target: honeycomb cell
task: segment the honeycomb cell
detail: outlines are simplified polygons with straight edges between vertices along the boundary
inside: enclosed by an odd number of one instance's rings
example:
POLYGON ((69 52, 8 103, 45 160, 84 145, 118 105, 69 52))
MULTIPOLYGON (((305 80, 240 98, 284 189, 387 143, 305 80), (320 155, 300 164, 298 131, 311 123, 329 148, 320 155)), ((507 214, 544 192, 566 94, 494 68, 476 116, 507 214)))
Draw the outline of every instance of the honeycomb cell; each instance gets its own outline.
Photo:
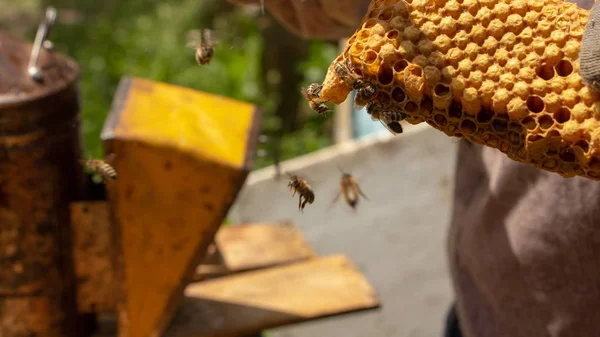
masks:
POLYGON ((543 63, 536 68, 536 75, 540 78, 547 81, 555 77, 555 71, 553 66, 547 63, 543 63))
POLYGON ((505 120, 499 119, 494 119, 492 122, 492 126, 495 131, 499 133, 503 133, 507 132, 508 128, 508 124, 505 120))
POLYGON ((404 30, 403 34, 405 39, 415 42, 419 41, 419 40, 421 36, 421 32, 419 28, 414 25, 411 25, 404 30))
POLYGON ((449 15, 455 19, 458 18, 459 15, 461 11, 461 7, 459 3, 454 0, 450 0, 446 2, 445 7, 446 12, 445 10, 446 15, 449 15))
POLYGON ((439 83, 434 87, 433 102, 434 106, 439 109, 444 110, 448 107, 452 100, 452 95, 451 95, 449 86, 443 83, 439 83))
POLYGON ((412 114, 416 114, 419 110, 419 105, 414 102, 410 101, 408 101, 405 105, 404 109, 407 113, 412 114))
POLYGON ((589 146, 589 142, 584 139, 582 139, 575 142, 574 146, 577 147, 578 147, 585 153, 587 153, 588 152, 590 147, 589 146))
POLYGON ((530 111, 534 113, 538 113, 543 111, 545 107, 545 104, 542 98, 538 96, 532 95, 527 98, 526 103, 527 107, 530 111))
POLYGON ((516 81, 516 77, 511 73, 505 73, 501 75, 500 74, 499 82, 500 86, 507 89, 508 90, 512 90, 516 81))
POLYGON ((471 40, 475 43, 481 47, 487 37, 487 33, 485 28, 481 25, 479 24, 475 24, 471 29, 471 40))
POLYGON ((559 154, 560 159, 564 162, 570 163, 575 161, 576 159, 575 155, 572 150, 568 149, 567 149, 563 152, 559 154))
POLYGON ((552 43, 545 48, 543 56, 547 61, 548 63, 552 64, 556 64, 560 61, 563 56, 563 53, 560 47, 559 48, 556 44, 552 43))
POLYGON ((508 51, 512 51, 513 47, 517 44, 517 36, 511 32, 507 32, 507 33, 503 35, 499 42, 501 46, 502 46, 508 51))
POLYGON ((498 80, 500 76, 503 72, 503 68, 500 65, 496 64, 492 64, 488 69, 486 73, 486 77, 491 80, 494 81, 498 81, 498 80))
POLYGON ((543 130, 547 130, 548 129, 554 125, 554 119, 550 116, 545 114, 538 117, 538 124, 543 130))
POLYGON ((545 159, 542 165, 544 168, 549 169, 554 169, 558 166, 558 162, 556 159, 552 158, 547 158, 549 159, 545 159))
POLYGON ((394 9, 392 8, 387 8, 383 10, 383 11, 378 17, 378 19, 382 21, 386 21, 390 20, 394 12, 394 9))
POLYGON ((398 52, 401 57, 405 59, 413 59, 416 54, 416 48, 414 45, 411 41, 403 41, 402 43, 401 41, 399 48, 398 47, 398 52))
MULTIPOLYGON (((475 16, 478 21, 485 27, 487 27, 490 23, 493 18, 493 16, 490 8, 486 6, 487 7, 482 7, 480 8, 475 16)), ((482 5, 481 3, 480 1, 480 5, 482 5)))
POLYGON ((407 98, 406 95, 402 89, 398 87, 397 87, 393 89, 392 94, 391 96, 394 101, 398 103, 402 103, 406 101, 407 98))
POLYGON ((474 133, 475 133, 476 129, 477 129, 476 124, 472 121, 468 119, 464 119, 460 124, 459 129, 461 132, 462 133, 468 135, 474 133))
POLYGON ((572 63, 568 60, 562 59, 564 60, 559 61, 555 68, 556 70, 556 74, 558 74, 558 76, 565 77, 569 76, 573 71, 573 67, 572 63))
POLYGON ((369 51, 363 54, 365 59, 363 60, 364 64, 368 65, 372 64, 377 60, 378 56, 379 55, 375 52, 373 51, 369 51))
POLYGON ((399 60, 394 63, 393 68, 395 72, 401 72, 408 66, 408 62, 405 60, 399 60))
POLYGON ((527 83, 521 82, 515 82, 512 91, 514 95, 520 97, 518 98, 526 99, 530 94, 529 89, 529 85, 528 87, 527 83))
MULTIPOLYGON (((423 24, 420 28, 421 32, 426 38, 433 41, 438 34, 438 30, 437 27, 434 22, 428 21, 423 24)), ((402 29, 399 30, 403 30, 404 26, 402 29)))
POLYGON ((448 114, 449 118, 454 119, 461 119, 463 115, 463 112, 462 107, 459 103, 453 102, 450 105, 449 109, 448 107, 448 114))
POLYGON ((477 115, 477 122, 480 123, 489 123, 492 119, 494 116, 494 112, 488 109, 482 109, 477 115))
POLYGON ((380 66, 379 71, 377 78, 380 84, 385 86, 386 85, 390 84, 393 80, 394 76, 393 69, 388 65, 384 63, 380 66))
POLYGON ((419 40, 417 47, 420 53, 425 56, 429 56, 434 50, 435 47, 434 46, 432 42, 428 40, 421 40, 420 42, 419 40))
POLYGON ((514 34, 518 34, 524 26, 524 22, 522 16, 518 14, 510 14, 507 18, 506 22, 507 28, 508 31, 514 34))
POLYGON ((448 124, 447 118, 442 114, 437 114, 434 116, 434 120, 437 125, 444 127, 448 124))
POLYGON ((571 113, 569 109, 564 107, 563 107, 558 110, 558 111, 554 113, 553 117, 556 122, 560 124, 567 122, 570 118, 571 117, 571 113))
POLYGON ((510 94, 508 90, 504 88, 499 88, 496 92, 493 97, 492 101, 492 107, 495 112, 503 114, 507 112, 507 105, 509 102, 511 98, 510 94))
POLYGON ((578 103, 579 99, 578 92, 573 89, 568 89, 563 91, 562 92, 562 96, 561 94, 563 104, 570 108, 572 108, 578 103))
POLYGON ((510 118, 515 120, 519 120, 527 117, 530 113, 524 100, 519 97, 513 97, 507 105, 507 112, 510 118))
POLYGON ((536 75, 535 71, 532 68, 528 67, 524 67, 519 70, 519 74, 518 75, 520 79, 527 83, 531 83, 535 77, 536 75))
POLYGON ((358 42, 358 43, 353 44, 350 49, 350 54, 354 56, 360 56, 364 51, 365 47, 363 43, 358 42))
POLYGON ((537 127, 537 123, 535 119, 533 117, 529 116, 524 118, 523 118, 521 122, 528 130, 533 130, 537 127))
POLYGON ((503 22, 498 19, 493 19, 489 24, 487 27, 487 32, 497 40, 501 39, 505 32, 505 30, 503 22))
MULTIPOLYGON (((583 121, 590 117, 590 109, 586 106, 585 105, 580 103, 581 104, 576 104, 571 110, 570 108, 572 118, 575 120, 579 121, 583 121)), ((566 106, 565 109, 569 109, 566 106)))
POLYGON ((430 88, 434 86, 441 81, 441 73, 438 68, 431 66, 425 66, 423 70, 426 83, 428 84, 430 88))
POLYGON ((449 38, 453 37, 457 30, 457 23, 452 17, 448 16, 442 19, 438 28, 439 32, 439 33, 444 34, 449 38))
POLYGON ((549 89, 549 84, 546 80, 540 79, 539 78, 533 80, 530 86, 531 88, 532 93, 538 95, 544 95, 549 89))

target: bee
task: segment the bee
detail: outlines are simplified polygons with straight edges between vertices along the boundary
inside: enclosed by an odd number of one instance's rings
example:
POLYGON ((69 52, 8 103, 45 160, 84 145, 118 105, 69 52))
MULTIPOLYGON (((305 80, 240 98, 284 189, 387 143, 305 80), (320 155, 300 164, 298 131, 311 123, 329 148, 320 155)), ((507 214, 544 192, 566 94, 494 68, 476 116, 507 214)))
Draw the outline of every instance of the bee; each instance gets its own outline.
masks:
POLYGON ((349 59, 346 59, 345 63, 337 62, 334 66, 334 70, 336 75, 341 79, 349 86, 356 90, 354 105, 357 108, 361 108, 367 104, 375 98, 375 86, 370 83, 365 82, 356 74, 351 70, 349 63, 349 59))
POLYGON ((299 210, 303 212, 303 210, 307 202, 311 205, 313 203, 315 198, 314 193, 310 185, 305 181, 307 180, 302 179, 295 175, 288 174, 289 178, 288 187, 290 187, 290 190, 293 190, 293 198, 297 192, 299 195, 299 205, 298 203, 299 210), (301 200, 304 198, 304 201, 301 200))
POLYGON ((98 159, 89 158, 86 160, 79 160, 80 164, 90 169, 101 176, 104 181, 111 180, 117 180, 117 171, 113 168, 111 164, 114 159, 115 155, 114 153, 107 156, 106 156, 104 160, 98 159))
POLYGON ((195 49, 195 57, 197 62, 201 65, 209 64, 212 59, 214 55, 215 49, 217 43, 213 36, 212 30, 208 29, 203 29, 202 31, 196 30, 192 30, 188 35, 188 41, 187 45, 189 49, 190 48, 195 49))
POLYGON ((340 195, 343 195, 345 200, 348 205, 354 209, 356 209, 356 204, 357 206, 359 199, 359 195, 368 200, 370 199, 362 192, 355 178, 350 174, 345 172, 338 167, 342 174, 340 182, 340 190, 334 199, 332 203, 333 204, 339 199, 340 195))
POLYGON ((327 119, 326 112, 330 110, 325 104, 326 101, 323 100, 319 97, 322 86, 317 83, 313 83, 306 89, 302 88, 302 93, 304 98, 308 100, 310 108, 326 119, 327 119))
POLYGON ((395 112, 386 110, 381 102, 373 101, 366 106, 367 111, 371 116, 372 120, 379 120, 384 127, 394 135, 402 134, 403 130, 401 125, 399 122, 405 119, 406 115, 400 112, 395 112))

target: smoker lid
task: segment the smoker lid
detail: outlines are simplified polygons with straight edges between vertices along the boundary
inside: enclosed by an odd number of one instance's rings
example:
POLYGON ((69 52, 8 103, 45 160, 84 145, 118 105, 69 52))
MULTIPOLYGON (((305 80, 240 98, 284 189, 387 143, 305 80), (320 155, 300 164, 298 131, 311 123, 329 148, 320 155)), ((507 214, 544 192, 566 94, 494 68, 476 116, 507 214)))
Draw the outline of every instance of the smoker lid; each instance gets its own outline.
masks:
POLYGON ((11 35, 6 31, 0 30, 0 106, 18 104, 38 99, 55 93, 65 88, 79 77, 79 67, 73 60, 54 51, 49 51, 44 48, 41 49, 37 66, 43 70, 41 81, 35 81, 28 73, 28 66, 33 44, 19 39, 11 35))

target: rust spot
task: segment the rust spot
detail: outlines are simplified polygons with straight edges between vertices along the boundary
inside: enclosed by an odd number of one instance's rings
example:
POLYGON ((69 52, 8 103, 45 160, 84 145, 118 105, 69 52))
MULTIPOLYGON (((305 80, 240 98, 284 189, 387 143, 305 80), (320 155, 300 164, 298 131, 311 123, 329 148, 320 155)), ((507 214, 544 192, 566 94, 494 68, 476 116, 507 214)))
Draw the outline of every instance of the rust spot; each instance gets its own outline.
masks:
POLYGON ((212 204, 208 203, 204 203, 203 205, 204 209, 210 212, 211 211, 213 211, 214 207, 212 204))
POLYGON ((164 169, 167 171, 171 171, 172 169, 172 163, 170 161, 166 161, 164 165, 164 169))

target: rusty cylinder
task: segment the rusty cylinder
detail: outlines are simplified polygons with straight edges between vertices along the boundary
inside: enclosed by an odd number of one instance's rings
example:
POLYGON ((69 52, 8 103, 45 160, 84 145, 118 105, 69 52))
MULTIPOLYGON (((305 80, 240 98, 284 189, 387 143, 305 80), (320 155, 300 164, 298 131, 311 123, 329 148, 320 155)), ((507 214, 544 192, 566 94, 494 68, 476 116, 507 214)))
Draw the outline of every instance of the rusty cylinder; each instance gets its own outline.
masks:
POLYGON ((81 156, 81 139, 79 127, 78 66, 74 61, 55 52, 41 48, 37 62, 39 72, 34 76, 28 72, 28 64, 32 50, 32 44, 19 40, 0 30, 0 337, 80 337, 79 332, 72 250, 69 202, 83 198, 85 175, 77 161, 81 156))

